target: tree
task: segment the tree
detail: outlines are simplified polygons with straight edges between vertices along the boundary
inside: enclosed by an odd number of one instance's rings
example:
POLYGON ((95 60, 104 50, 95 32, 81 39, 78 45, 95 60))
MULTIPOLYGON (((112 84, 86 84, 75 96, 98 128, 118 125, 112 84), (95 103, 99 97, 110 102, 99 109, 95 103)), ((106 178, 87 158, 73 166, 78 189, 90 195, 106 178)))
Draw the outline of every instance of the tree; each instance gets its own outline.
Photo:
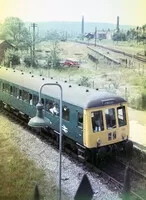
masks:
POLYGON ((51 67, 56 68, 60 66, 60 56, 59 55, 61 50, 60 50, 59 46, 59 42, 55 40, 52 40, 51 45, 50 54, 48 58, 48 66, 51 67))
POLYGON ((6 18, 4 22, 1 26, 1 28, 0 39, 7 40, 14 44, 17 48, 27 48, 28 42, 29 44, 31 40, 30 39, 30 34, 25 26, 24 22, 20 19, 16 17, 8 17, 10 18, 6 18), (29 43, 28 41, 29 39, 29 43))
POLYGON ((18 52, 16 50, 12 49, 8 49, 7 51, 6 49, 5 56, 5 64, 6 66, 10 66, 10 61, 12 65, 16 65, 20 64, 20 56, 18 52))
POLYGON ((126 36, 127 40, 133 40, 137 39, 138 42, 138 37, 139 27, 137 27, 135 31, 135 29, 131 29, 127 31, 126 36))
POLYGON ((53 31, 48 31, 46 36, 45 40, 53 40, 58 41, 56 40, 61 40, 61 35, 55 30, 53 31))
POLYGON ((89 87, 91 86, 91 83, 89 82, 89 78, 84 76, 83 75, 80 79, 80 83, 82 86, 89 87))
POLYGON ((123 32, 116 32, 117 33, 114 33, 112 38, 113 40, 114 41, 118 41, 116 42, 121 41, 126 41, 126 34, 123 32))

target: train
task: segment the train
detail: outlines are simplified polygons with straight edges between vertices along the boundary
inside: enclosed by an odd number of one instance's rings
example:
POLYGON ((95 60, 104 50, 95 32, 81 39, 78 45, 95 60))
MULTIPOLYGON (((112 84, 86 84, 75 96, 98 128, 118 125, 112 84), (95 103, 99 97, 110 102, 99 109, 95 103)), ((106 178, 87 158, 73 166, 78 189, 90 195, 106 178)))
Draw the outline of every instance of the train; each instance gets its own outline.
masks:
MULTIPOLYGON (((77 153, 78 157, 83 160, 89 160, 92 162, 97 163, 103 155, 123 149, 125 151, 132 151, 133 145, 132 141, 129 140, 129 130, 128 107, 127 101, 123 98, 117 95, 101 90, 88 88, 80 85, 81 84, 71 84, 66 81, 57 81, 52 77, 48 78, 41 75, 35 75, 30 72, 24 72, 12 68, 0 67, 0 105, 6 107, 8 111, 24 118, 28 121, 36 115, 36 108, 39 98, 39 88, 45 83, 59 83, 62 87, 63 91, 62 112, 62 134, 63 132, 62 140, 63 146, 66 146, 77 153)), ((45 128, 48 135, 58 141, 59 139, 59 105, 60 93, 59 88, 52 86, 49 87, 45 86, 42 92, 41 99, 45 115, 52 122, 49 126, 45 128)))

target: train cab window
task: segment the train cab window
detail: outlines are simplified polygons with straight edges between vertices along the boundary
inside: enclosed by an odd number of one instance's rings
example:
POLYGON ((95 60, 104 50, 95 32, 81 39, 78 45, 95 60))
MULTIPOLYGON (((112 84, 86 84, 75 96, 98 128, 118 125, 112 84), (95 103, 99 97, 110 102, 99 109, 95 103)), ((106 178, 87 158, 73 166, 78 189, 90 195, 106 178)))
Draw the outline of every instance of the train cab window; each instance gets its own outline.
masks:
POLYGON ((106 125, 107 129, 109 129, 116 128, 116 124, 115 109, 113 108, 109 108, 111 109, 106 109, 105 111, 106 125))
POLYGON ((83 113, 78 112, 78 126, 81 127, 83 126, 83 113))
POLYGON ((36 106, 39 100, 39 97, 37 95, 33 95, 33 105, 35 105, 36 106))
POLYGON ((93 132, 97 132, 105 130, 104 129, 103 120, 103 116, 102 111, 94 111, 96 112, 91 112, 92 126, 93 132))
POLYGON ((63 106, 62 111, 62 115, 63 119, 67 120, 68 122, 69 120, 69 112, 70 114, 69 108, 68 108, 65 106, 63 106))
POLYGON ((123 107, 118 107, 117 110, 118 119, 118 123, 119 127, 124 126, 127 124, 126 121, 126 117, 125 106, 121 106, 123 107))

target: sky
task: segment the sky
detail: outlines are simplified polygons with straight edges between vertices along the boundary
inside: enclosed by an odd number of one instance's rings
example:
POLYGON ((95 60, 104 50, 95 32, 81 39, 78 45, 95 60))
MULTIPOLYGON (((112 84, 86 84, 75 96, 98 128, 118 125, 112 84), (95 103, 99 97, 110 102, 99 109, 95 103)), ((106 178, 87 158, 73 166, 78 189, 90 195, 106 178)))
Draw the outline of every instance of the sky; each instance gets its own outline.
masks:
POLYGON ((84 16, 85 21, 92 22, 99 22, 112 23, 116 24, 116 19, 118 15, 120 18, 120 24, 125 25, 129 25, 140 26, 146 23, 146 0, 0 0, 0 22, 3 22, 5 18, 12 16, 18 17, 24 21, 32 22, 49 21, 81 21, 82 16, 84 16))

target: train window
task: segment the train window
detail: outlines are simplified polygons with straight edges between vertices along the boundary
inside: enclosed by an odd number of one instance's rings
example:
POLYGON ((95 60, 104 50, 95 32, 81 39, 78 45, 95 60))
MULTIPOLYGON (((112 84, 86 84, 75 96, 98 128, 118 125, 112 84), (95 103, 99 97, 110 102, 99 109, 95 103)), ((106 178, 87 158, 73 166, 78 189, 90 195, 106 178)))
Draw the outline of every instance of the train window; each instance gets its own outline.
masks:
POLYGON ((81 127, 83 126, 83 113, 78 112, 78 126, 81 127))
POLYGON ((111 109, 107 109, 105 110, 106 124, 107 129, 109 129, 116 128, 116 124, 115 109, 113 108, 109 108, 111 109))
POLYGON ((13 88, 14 87, 10 86, 10 95, 13 95, 13 88))
POLYGON ((104 130, 103 119, 103 115, 102 111, 94 111, 96 112, 91 112, 92 125, 93 131, 93 132, 97 132, 102 131, 104 130))
POLYGON ((6 92, 9 93, 10 93, 10 86, 7 82, 6 87, 6 92))
POLYGON ((22 90, 19 89, 18 95, 17 98, 18 99, 22 100, 22 90))
POLYGON ((67 120, 68 122, 69 120, 69 111, 70 113, 69 109, 69 107, 68 109, 65 105, 62 109, 62 115, 63 119, 67 120))
POLYGON ((0 90, 2 90, 2 82, 0 82, 0 90))
POLYGON ((32 94, 29 94, 29 104, 32 105, 33 105, 32 98, 32 94))
POLYGON ((29 100, 29 93, 27 91, 23 90, 23 100, 26 102, 30 101, 29 100))
POLYGON ((8 83, 4 83, 4 91, 8 93, 9 93, 9 84, 8 83))
POLYGON ((2 82, 0 82, 0 90, 2 90, 2 82))
POLYGON ((118 123, 119 127, 127 125, 126 124, 126 117, 125 106, 121 106, 123 107, 118 107, 117 110, 118 119, 118 123))
POLYGON ((33 105, 35 105, 36 106, 39 100, 39 97, 37 95, 33 95, 33 105))
POLYGON ((5 89, 5 84, 3 82, 2 87, 3 92, 5 89))
POLYGON ((42 97, 41 100, 42 105, 44 105, 44 99, 42 97))
POLYGON ((13 92, 13 96, 17 97, 18 91, 18 89, 17 88, 13 86, 13 90, 12 88, 13 92))
POLYGON ((55 115, 59 115, 59 105, 54 101, 47 99, 46 100, 46 111, 51 113, 55 115))
POLYGON ((50 108, 51 110, 53 107, 53 101, 51 100, 46 99, 46 110, 47 112, 51 112, 50 108))

